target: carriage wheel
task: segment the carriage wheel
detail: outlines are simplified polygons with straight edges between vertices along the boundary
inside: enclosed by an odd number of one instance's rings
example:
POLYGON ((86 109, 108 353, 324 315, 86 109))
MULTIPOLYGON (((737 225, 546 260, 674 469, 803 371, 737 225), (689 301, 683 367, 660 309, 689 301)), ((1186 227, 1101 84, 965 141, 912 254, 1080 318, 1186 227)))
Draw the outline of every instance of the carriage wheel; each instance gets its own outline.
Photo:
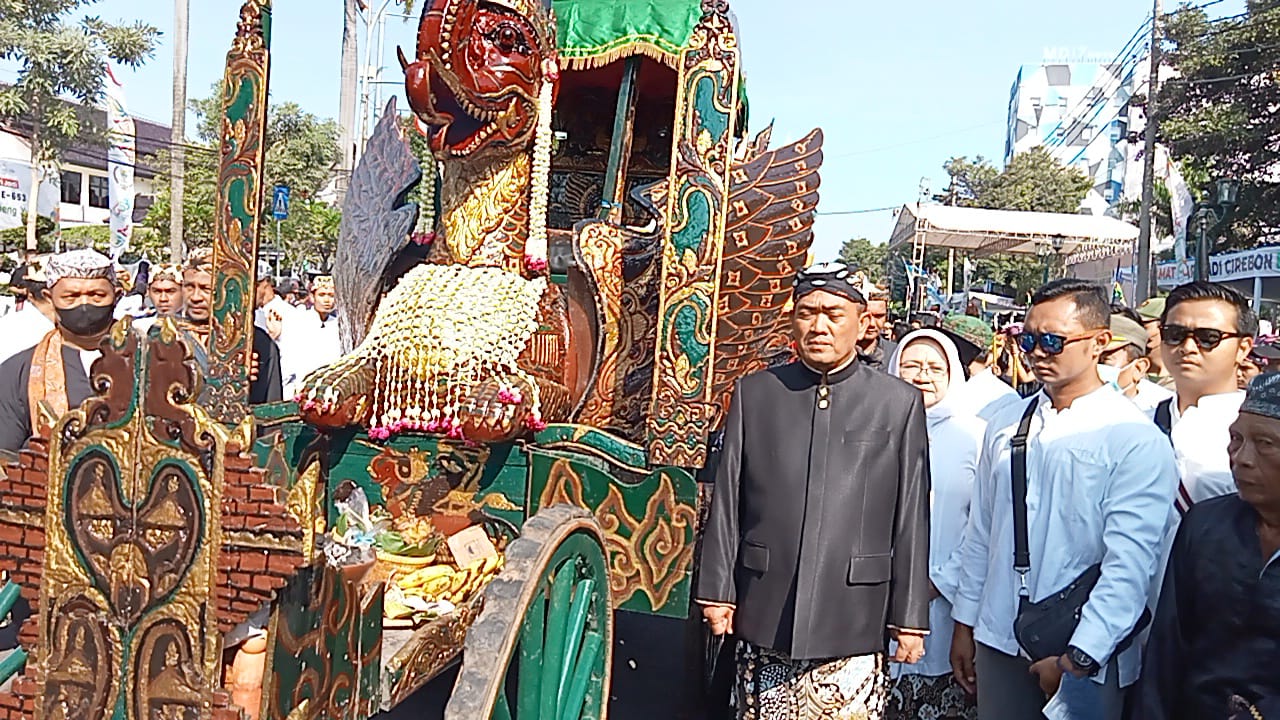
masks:
POLYGON ((598 524, 586 510, 564 504, 541 510, 523 526, 520 537, 507 548, 505 567, 485 590, 484 609, 467 633, 461 670, 445 712, 445 720, 600 720, 605 717, 612 655, 612 621, 603 537, 598 524))

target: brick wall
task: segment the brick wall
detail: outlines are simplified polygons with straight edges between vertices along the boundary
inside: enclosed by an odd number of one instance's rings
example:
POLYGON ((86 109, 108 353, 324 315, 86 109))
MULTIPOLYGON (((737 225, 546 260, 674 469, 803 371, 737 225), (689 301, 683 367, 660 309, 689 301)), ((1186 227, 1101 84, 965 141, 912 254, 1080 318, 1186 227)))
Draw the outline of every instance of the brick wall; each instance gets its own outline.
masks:
POLYGON ((309 560, 302 555, 303 532, 301 526, 286 510, 286 490, 273 484, 265 470, 253 466, 252 458, 245 454, 226 457, 222 523, 223 545, 219 560, 216 595, 220 630, 228 632, 271 599, 309 560))
POLYGON ((45 541, 44 525, 47 496, 48 449, 45 441, 33 439, 29 447, 21 452, 18 461, 0 468, 0 569, 4 570, 8 577, 20 586, 22 597, 32 606, 33 614, 24 625, 19 638, 28 649, 34 646, 37 633, 34 613, 39 596, 45 541))

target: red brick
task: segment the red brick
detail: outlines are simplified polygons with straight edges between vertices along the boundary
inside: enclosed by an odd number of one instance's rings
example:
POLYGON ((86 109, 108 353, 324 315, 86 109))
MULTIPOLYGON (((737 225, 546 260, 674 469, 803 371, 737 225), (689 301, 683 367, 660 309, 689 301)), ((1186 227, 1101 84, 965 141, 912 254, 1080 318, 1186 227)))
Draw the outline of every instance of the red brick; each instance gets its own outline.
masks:
POLYGON ((235 587, 240 588, 250 587, 252 582, 252 576, 246 573, 237 572, 230 575, 230 584, 235 587))
POLYGON ((275 488, 268 486, 256 485, 249 488, 249 495, 250 499, 259 501, 272 503, 276 502, 276 493, 275 488))
POLYGON ((247 571, 254 572, 259 572, 263 571, 267 568, 266 553, 262 552, 243 553, 240 558, 240 568, 247 571))
POLYGON ((0 542, 21 546, 24 541, 23 528, 19 526, 0 523, 0 542))
POLYGON ((4 692, 6 693, 0 693, 0 707, 19 709, 21 708, 21 699, 15 694, 4 692))
POLYGON ((279 579, 267 574, 254 575, 253 586, 255 589, 270 593, 278 587, 279 579))
POLYGON ((12 690, 17 694, 23 696, 35 696, 37 689, 36 683, 29 677, 23 675, 14 679, 11 685, 12 690))

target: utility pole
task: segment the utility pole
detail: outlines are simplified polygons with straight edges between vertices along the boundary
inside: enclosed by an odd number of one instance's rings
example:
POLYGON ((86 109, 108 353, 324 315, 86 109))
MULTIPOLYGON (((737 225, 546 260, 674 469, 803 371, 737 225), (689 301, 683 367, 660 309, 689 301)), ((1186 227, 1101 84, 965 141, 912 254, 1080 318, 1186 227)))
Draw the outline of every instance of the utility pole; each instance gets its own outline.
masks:
POLYGON ((359 0, 344 0, 344 15, 342 37, 339 123, 340 131, 339 145, 342 155, 338 169, 338 194, 341 202, 345 195, 356 157, 355 134, 357 125, 356 112, 358 89, 358 46, 359 0))
POLYGON ((1145 110, 1146 122, 1144 129, 1144 158, 1139 226, 1137 274, 1134 304, 1138 304, 1150 297, 1152 286, 1152 260, 1151 255, 1152 211, 1154 191, 1155 154, 1157 128, 1157 102, 1161 46, 1160 26, 1162 14, 1161 0, 1153 0, 1149 78, 1145 110))
POLYGON ((183 261, 184 237, 185 153, 185 125, 187 98, 187 56, 189 0, 174 0, 174 68, 172 98, 170 184, 170 262, 176 264, 183 261))

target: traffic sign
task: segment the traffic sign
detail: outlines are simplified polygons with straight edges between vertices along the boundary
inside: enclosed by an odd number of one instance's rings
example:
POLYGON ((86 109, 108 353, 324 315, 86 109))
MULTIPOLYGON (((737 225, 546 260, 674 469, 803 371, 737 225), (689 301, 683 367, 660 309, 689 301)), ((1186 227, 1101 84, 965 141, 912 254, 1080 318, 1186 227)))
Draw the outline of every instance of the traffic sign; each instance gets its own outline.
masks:
POLYGON ((280 221, 287 219, 289 215, 290 193, 290 188, 285 185, 276 185, 274 189, 272 207, 272 215, 275 220, 280 221))

